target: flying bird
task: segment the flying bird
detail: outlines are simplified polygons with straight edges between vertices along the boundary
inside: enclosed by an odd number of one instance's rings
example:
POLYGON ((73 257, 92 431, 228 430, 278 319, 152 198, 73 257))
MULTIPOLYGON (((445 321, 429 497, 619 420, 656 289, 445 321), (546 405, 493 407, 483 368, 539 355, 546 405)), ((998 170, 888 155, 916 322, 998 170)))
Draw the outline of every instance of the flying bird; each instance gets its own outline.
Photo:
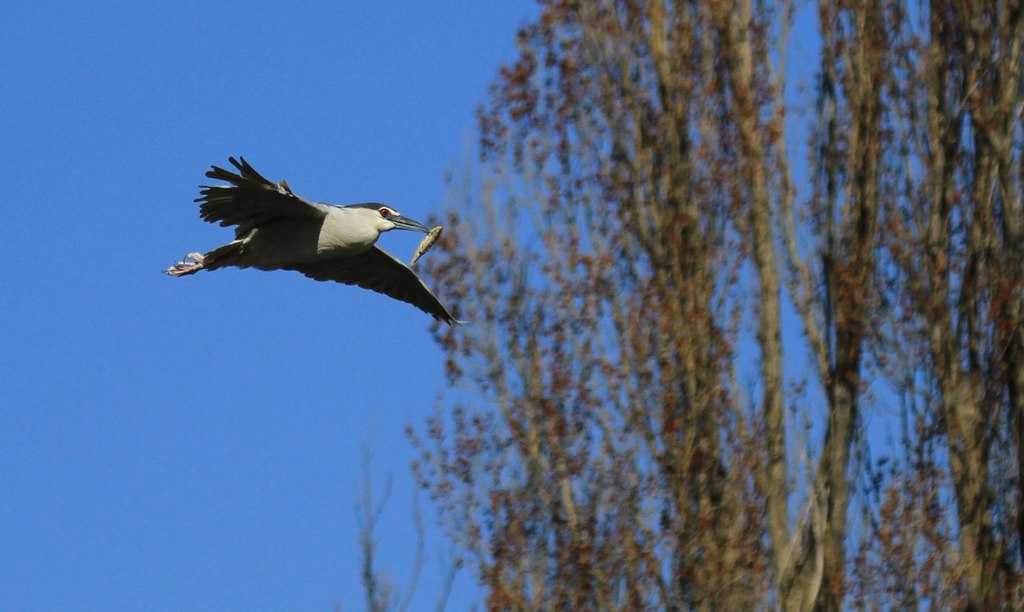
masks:
POLYGON ((456 320, 411 269, 375 245, 381 233, 395 229, 431 233, 424 225, 381 203, 364 203, 341 206, 309 201, 293 193, 285 180, 273 184, 257 172, 242 158, 229 160, 238 173, 213 166, 206 176, 229 184, 201 187, 199 213, 203 220, 223 226, 235 226, 235 240, 203 254, 190 252, 183 260, 164 271, 167 275, 180 276, 231 266, 264 270, 293 270, 319 281, 334 281, 369 289, 415 306, 440 321, 450 324, 456 320))

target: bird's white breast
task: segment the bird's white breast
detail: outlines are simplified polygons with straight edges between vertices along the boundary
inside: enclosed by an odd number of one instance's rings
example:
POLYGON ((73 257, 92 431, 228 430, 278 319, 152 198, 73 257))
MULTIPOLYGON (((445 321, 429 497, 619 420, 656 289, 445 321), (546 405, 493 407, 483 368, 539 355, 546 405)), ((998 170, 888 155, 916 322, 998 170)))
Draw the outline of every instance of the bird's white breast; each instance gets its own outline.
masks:
POLYGON ((362 252, 373 246, 379 236, 379 231, 374 227, 364 222, 356 211, 335 207, 331 207, 323 223, 318 237, 317 252, 321 255, 329 255, 354 254, 362 252))

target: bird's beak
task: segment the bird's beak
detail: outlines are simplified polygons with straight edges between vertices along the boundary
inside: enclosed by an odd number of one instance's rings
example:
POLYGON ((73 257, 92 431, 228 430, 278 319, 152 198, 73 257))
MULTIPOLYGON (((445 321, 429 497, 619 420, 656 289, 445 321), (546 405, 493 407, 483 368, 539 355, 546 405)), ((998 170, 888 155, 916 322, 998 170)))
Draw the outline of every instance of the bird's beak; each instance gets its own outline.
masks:
POLYGON ((415 231, 419 231, 425 233, 429 233, 430 230, 419 222, 407 217, 400 215, 393 215, 390 219, 395 226, 395 229, 399 229, 415 231))

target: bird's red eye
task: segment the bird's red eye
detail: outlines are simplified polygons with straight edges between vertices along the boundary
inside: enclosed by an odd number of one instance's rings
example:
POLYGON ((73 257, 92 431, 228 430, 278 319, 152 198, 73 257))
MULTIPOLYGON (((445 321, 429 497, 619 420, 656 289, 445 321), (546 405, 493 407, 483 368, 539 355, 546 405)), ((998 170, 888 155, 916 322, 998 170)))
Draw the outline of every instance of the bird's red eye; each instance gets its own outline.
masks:
POLYGON ((389 209, 383 207, 379 209, 379 211, 380 215, 384 218, 385 218, 389 217, 391 213, 389 209))

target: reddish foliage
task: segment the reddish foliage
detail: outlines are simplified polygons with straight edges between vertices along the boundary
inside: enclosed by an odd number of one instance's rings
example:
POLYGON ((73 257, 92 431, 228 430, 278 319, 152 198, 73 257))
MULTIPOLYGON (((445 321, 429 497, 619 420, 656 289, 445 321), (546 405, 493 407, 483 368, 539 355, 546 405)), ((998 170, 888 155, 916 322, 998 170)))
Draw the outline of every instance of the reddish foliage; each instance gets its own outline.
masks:
POLYGON ((793 111, 778 80, 783 10, 772 3, 725 3, 546 0, 536 21, 520 32, 517 59, 501 70, 480 119, 481 189, 465 196, 474 212, 461 217, 452 212, 428 265, 431 277, 470 325, 434 330, 445 353, 451 408, 426 428, 418 468, 452 535, 475 562, 490 608, 836 608, 1007 607, 1020 603, 1021 451, 1024 435, 1024 209, 1020 102, 1022 13, 1002 1, 935 3, 922 13, 896 0, 818 3, 822 49, 816 84, 793 111), (900 437, 874 466, 867 457, 884 443, 867 438, 865 414, 901 399, 900 437), (796 120, 810 126, 809 141, 792 152, 785 136, 796 120), (810 373, 783 371, 783 352, 813 365, 810 373), (878 401, 869 390, 875 382, 887 386, 890 401, 878 401), (801 322, 784 330, 787 307, 801 322))

